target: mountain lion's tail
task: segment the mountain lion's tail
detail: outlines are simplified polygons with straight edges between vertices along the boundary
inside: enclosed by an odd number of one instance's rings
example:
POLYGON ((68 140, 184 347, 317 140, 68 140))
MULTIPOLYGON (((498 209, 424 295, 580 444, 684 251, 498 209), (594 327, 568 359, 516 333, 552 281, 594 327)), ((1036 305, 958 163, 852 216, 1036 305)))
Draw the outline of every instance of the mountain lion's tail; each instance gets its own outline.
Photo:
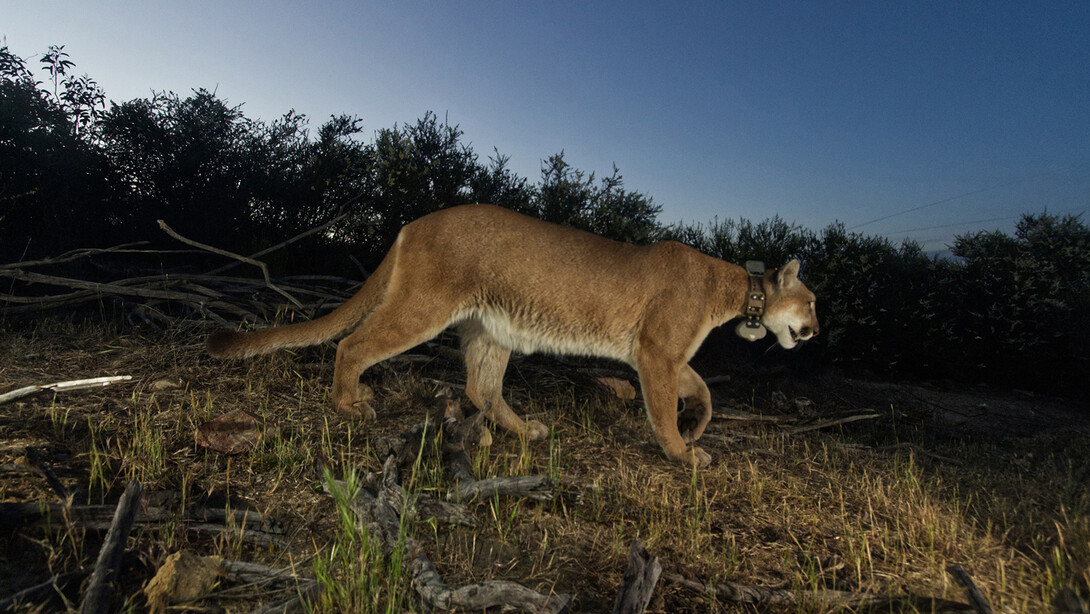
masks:
POLYGON ((375 308, 385 295, 394 258, 387 257, 356 294, 329 314, 315 320, 289 325, 262 329, 250 332, 239 332, 220 330, 211 334, 206 341, 207 352, 217 358, 244 358, 269 353, 278 349, 311 346, 339 337, 353 329, 375 308))

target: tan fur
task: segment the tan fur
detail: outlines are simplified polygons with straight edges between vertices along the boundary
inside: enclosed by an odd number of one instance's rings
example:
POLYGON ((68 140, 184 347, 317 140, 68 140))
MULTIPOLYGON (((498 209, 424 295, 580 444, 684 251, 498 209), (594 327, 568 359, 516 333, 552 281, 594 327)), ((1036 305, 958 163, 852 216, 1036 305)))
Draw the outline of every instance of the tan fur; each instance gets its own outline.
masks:
MULTIPOLYGON (((686 447, 701 436, 713 412, 707 386, 687 363, 711 329, 741 315, 748 284, 745 270, 674 242, 636 247, 487 205, 468 205, 439 211, 407 224, 378 268, 354 297, 326 316, 310 322, 246 333, 217 332, 208 339, 208 351, 216 357, 246 357, 283 348, 317 344, 349 333, 338 344, 332 396, 334 407, 343 414, 371 419, 375 412, 359 395, 359 377, 368 367, 432 338, 453 324, 461 335, 467 368, 467 396, 499 426, 537 440, 549 432, 541 422, 520 420, 502 398, 502 380, 511 352, 543 352, 607 357, 625 362, 637 370, 648 415, 658 442, 669 457, 688 464, 707 465, 711 457, 696 446, 686 447), (686 410, 678 417, 678 396, 686 401, 686 410)), ((766 313, 763 322, 787 348, 818 333, 813 294, 797 279, 797 260, 765 275, 766 313)))

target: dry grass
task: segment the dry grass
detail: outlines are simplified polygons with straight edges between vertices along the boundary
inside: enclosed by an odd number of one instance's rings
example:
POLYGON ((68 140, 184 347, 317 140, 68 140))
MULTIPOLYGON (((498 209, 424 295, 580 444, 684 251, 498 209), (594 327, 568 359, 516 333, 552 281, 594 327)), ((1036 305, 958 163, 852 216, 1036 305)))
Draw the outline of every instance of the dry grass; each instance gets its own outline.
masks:
MULTIPOLYGON (((884 419, 791 437, 771 426, 737 428, 715 421, 702 445, 714 456, 712 468, 695 473, 671 464, 658 452, 639 404, 611 399, 571 368, 548 360, 526 359, 507 372, 508 398, 516 408, 555 426, 548 441, 528 443, 502 433, 476 460, 481 476, 549 474, 558 480, 560 496, 550 504, 498 499, 477 505, 478 529, 451 528, 421 520, 411 527, 450 585, 502 578, 575 595, 577 611, 608 611, 621 580, 630 540, 641 539, 668 571, 707 583, 725 581, 806 591, 821 589, 965 599, 944 568, 962 563, 998 611, 1042 611, 1063 586, 1090 593, 1090 509, 1087 418, 1048 400, 979 390, 954 395, 1012 407, 1002 420, 985 417, 954 427, 938 417, 953 398, 931 388, 875 386, 825 377, 795 383, 767 373, 741 377, 712 391, 718 405, 755 412, 782 413, 782 400, 807 395, 818 414, 867 405, 882 410, 884 419)), ((323 600, 323 610, 398 611, 415 607, 403 577, 342 520, 333 499, 321 491, 320 465, 339 475, 382 467, 370 445, 377 435, 402 433, 432 409, 439 380, 458 383, 463 377, 460 365, 440 359, 424 364, 390 363, 363 376, 378 394, 379 421, 366 427, 339 419, 326 409, 333 351, 323 348, 232 363, 216 362, 202 353, 200 329, 144 334, 46 320, 36 326, 0 329, 0 389, 97 375, 132 374, 137 383, 0 405, 0 464, 19 464, 28 445, 43 450, 67 487, 89 502, 114 501, 128 479, 141 479, 150 490, 176 492, 172 506, 223 505, 272 513, 287 529, 288 548, 254 546, 231 534, 211 538, 173 522, 138 530, 117 606, 142 608, 141 588, 167 553, 181 549, 284 566, 297 563, 327 576, 346 596, 323 600), (200 423, 240 407, 278 423, 280 433, 266 438, 251 452, 229 457, 197 447, 192 434, 200 423)), ((50 529, 4 529, 2 548, 17 555, 3 559, 0 598, 60 571, 93 562, 101 535, 59 521, 50 529)), ((652 602, 652 612, 710 612, 743 608, 663 581, 652 602)), ((0 501, 57 501, 38 475, 0 473, 0 501)), ((222 587, 195 607, 249 612, 256 600, 222 587)), ((414 467, 413 488, 442 494, 447 485, 441 468, 433 461, 414 467)), ((795 610, 821 611, 833 608, 803 601, 795 610)))

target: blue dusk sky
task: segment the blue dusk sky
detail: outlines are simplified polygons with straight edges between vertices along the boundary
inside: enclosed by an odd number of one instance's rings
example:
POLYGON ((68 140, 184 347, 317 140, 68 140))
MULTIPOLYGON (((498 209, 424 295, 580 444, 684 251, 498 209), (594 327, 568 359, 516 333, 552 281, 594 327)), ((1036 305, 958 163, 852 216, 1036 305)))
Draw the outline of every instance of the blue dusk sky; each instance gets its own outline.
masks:
POLYGON ((562 150, 574 167, 604 175, 617 165, 628 188, 648 194, 663 207, 662 222, 741 218, 758 220, 775 215, 816 230, 838 221, 859 232, 920 240, 928 250, 942 250, 956 234, 982 229, 1011 231, 1022 212, 1083 213, 1090 199, 1090 2, 1061 2, 649 2, 409 1, 387 2, 125 2, 0 1, 0 38, 33 66, 50 44, 64 44, 79 74, 88 73, 114 102, 149 96, 154 91, 213 90, 253 118, 272 120, 292 109, 308 116, 313 130, 335 113, 361 117, 368 141, 376 129, 413 122, 430 110, 462 128, 465 140, 484 158, 496 147, 518 173, 536 182, 543 159, 562 150))

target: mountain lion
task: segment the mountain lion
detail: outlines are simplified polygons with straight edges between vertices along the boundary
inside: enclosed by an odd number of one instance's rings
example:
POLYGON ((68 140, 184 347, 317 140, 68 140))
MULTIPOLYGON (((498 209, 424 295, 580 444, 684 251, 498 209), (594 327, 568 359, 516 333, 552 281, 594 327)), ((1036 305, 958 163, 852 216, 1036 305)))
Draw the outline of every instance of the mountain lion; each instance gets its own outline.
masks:
MULTIPOLYGON (((688 363, 711 329, 742 315, 750 283, 746 270, 672 241, 644 247, 613 241, 586 232, 537 220, 493 205, 467 205, 441 210, 405 225, 385 258, 357 294, 332 312, 313 321, 243 333, 219 330, 208 338, 207 347, 212 356, 239 358, 267 353, 280 348, 314 345, 346 334, 337 347, 332 396, 334 406, 341 414, 371 420, 376 413, 360 394, 360 375, 369 367, 431 339, 453 324, 459 330, 467 368, 466 394, 496 425, 534 440, 548 436, 548 428, 538 421, 520 419, 502 398, 502 381, 511 352, 538 352, 605 357, 625 362, 637 371, 648 416, 659 444, 668 457, 689 465, 708 466, 711 457, 695 444, 712 416, 709 388, 688 363), (686 402, 679 417, 677 398, 686 402)), ((818 334, 814 295, 798 280, 799 263, 795 259, 781 269, 766 272, 761 282, 766 300, 760 323, 775 334, 781 346, 790 348, 818 334)))

